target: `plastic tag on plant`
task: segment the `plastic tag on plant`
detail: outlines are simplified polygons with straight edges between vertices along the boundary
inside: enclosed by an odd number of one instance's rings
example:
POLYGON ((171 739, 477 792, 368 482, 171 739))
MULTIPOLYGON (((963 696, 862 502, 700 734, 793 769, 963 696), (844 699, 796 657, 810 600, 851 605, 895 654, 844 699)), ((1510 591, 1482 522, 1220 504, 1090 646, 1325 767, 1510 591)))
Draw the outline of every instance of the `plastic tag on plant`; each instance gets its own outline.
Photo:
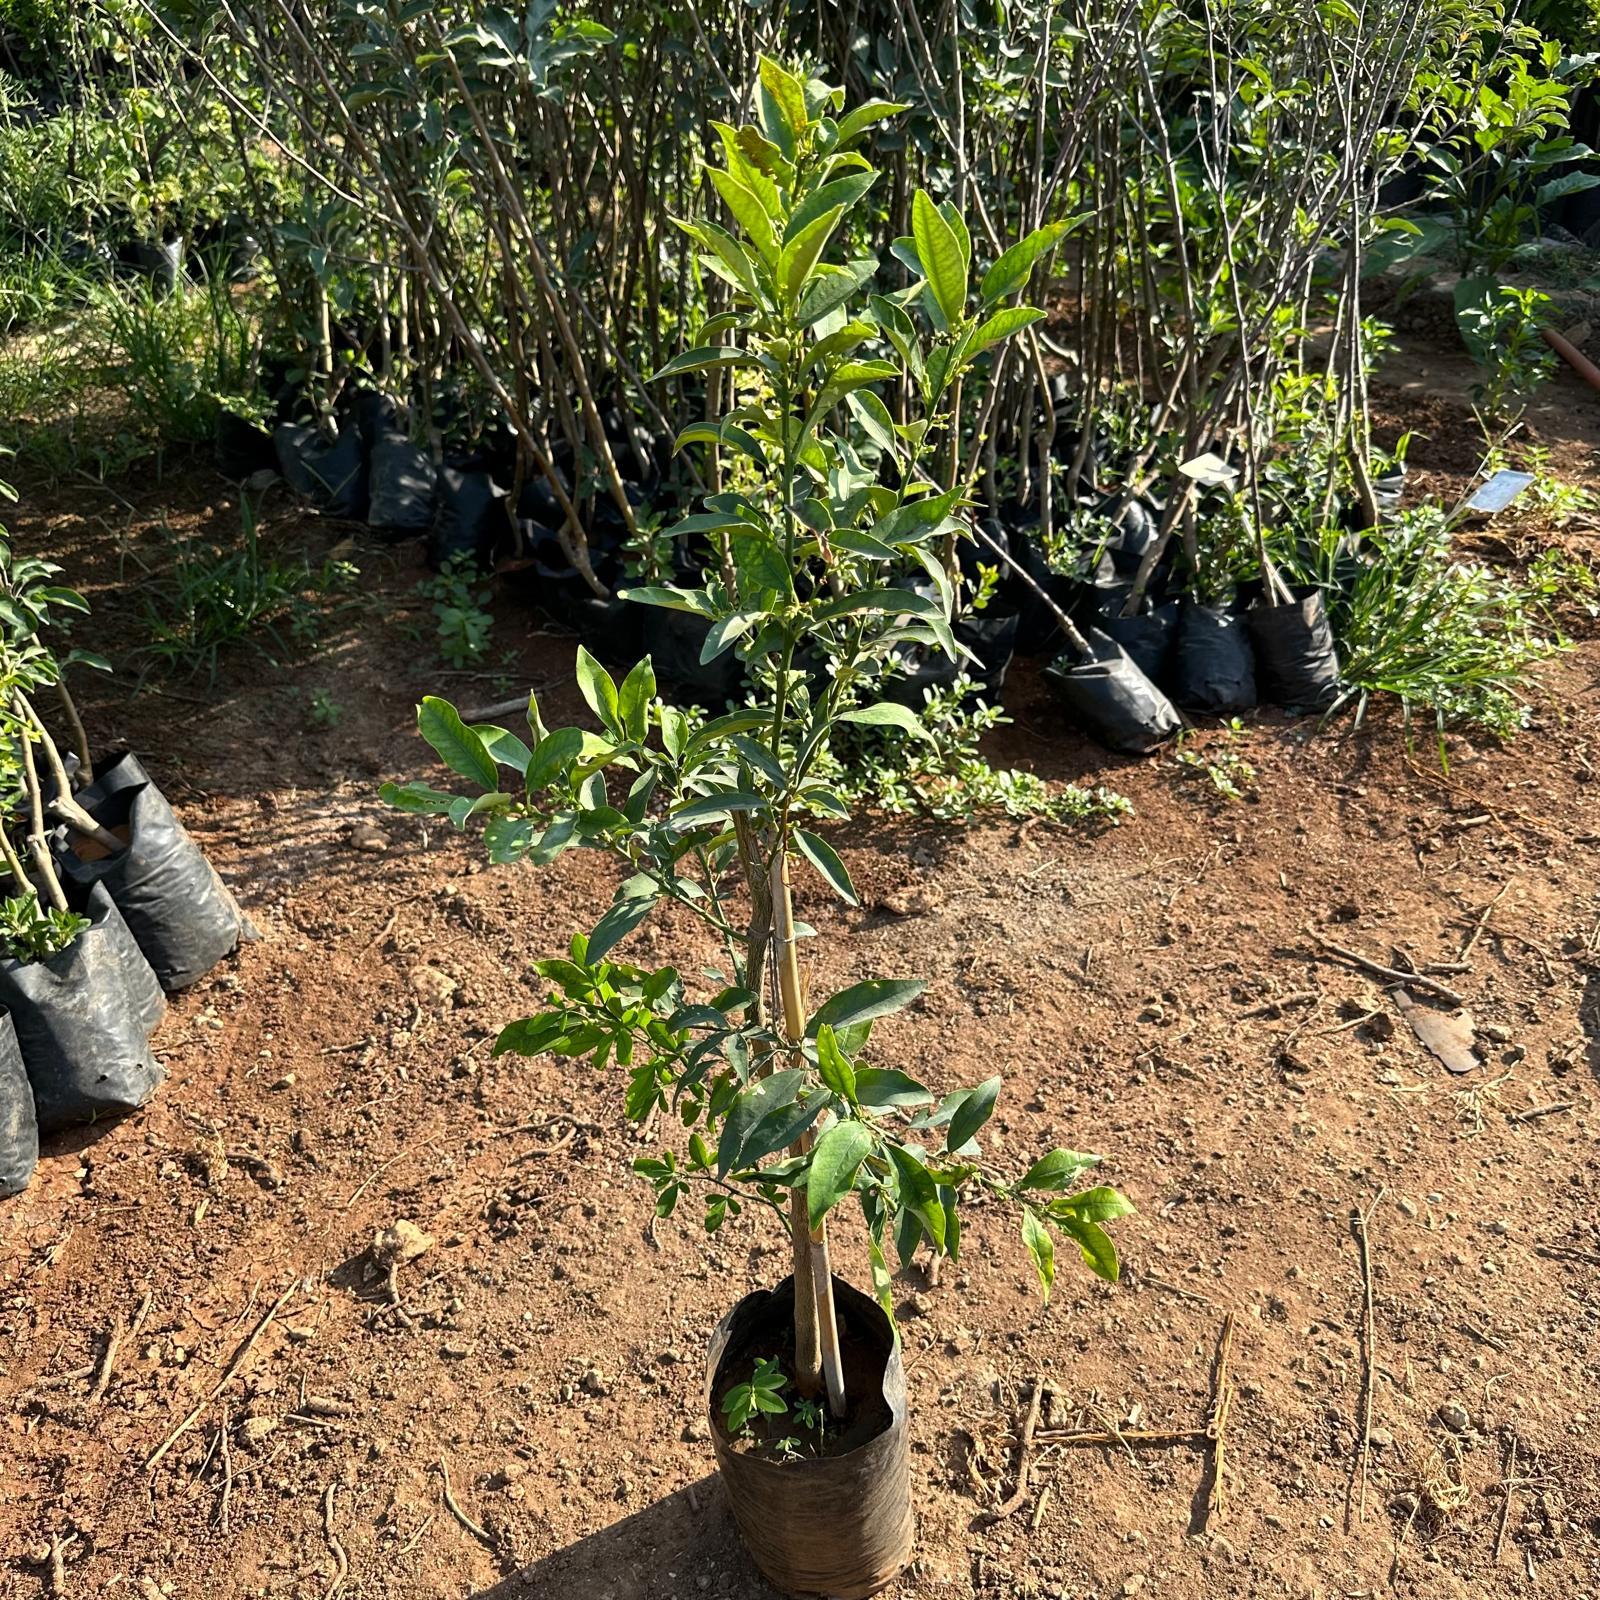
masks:
POLYGON ((1465 504, 1465 509, 1486 514, 1505 510, 1535 480, 1531 472, 1503 469, 1494 474, 1475 490, 1465 504))

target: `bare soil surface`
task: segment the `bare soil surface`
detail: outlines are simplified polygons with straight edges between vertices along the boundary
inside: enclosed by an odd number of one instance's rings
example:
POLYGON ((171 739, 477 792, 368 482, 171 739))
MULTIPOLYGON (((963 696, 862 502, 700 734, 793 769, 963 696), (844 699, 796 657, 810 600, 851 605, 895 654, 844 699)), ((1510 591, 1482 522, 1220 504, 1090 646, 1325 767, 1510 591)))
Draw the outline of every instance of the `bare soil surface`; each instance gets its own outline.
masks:
MULTIPOLYGON (((814 992, 863 975, 926 977, 920 1004, 879 1027, 877 1053, 942 1088, 1005 1075, 991 1145, 1020 1166, 1054 1144, 1097 1150, 1138 1213, 1115 1225, 1126 1274, 1110 1289, 1067 1262, 1044 1309, 1009 1214, 979 1205, 937 1287, 914 1268, 897 1282, 911 1401, 920 1557, 894 1597, 1512 1596, 1600 1594, 1600 1115, 1599 642, 1590 637, 1552 670, 1530 732, 1509 747, 1455 738, 1448 775, 1381 710, 1354 739, 1263 712, 1234 745, 1259 771, 1252 798, 1229 806, 1163 755, 1122 762, 1067 732, 1036 673, 1019 670, 996 754, 1055 778, 1107 783, 1133 798, 1137 817, 1102 837, 1000 821, 964 829, 866 819, 834 833, 865 902, 853 912, 806 884, 814 992), (1049 1386, 1041 1428, 1203 1430, 1224 1314, 1235 1315, 1221 1496, 1205 1445, 1034 1445, 1015 1512, 985 1520, 1017 1487, 1017 1426, 1034 1382, 1049 1386), (1307 929, 1386 966, 1433 966, 1470 1008, 1484 1065, 1458 1078, 1420 1044, 1384 981, 1329 955, 1307 929), (1367 1277, 1353 1216, 1366 1216, 1367 1277)), ((613 869, 580 852, 543 871, 485 869, 477 842, 384 810, 379 782, 431 772, 411 711, 423 691, 478 705, 534 683, 573 721, 572 643, 511 594, 496 605, 504 674, 454 676, 434 668, 415 548, 353 543, 359 603, 325 615, 321 648, 280 668, 235 650, 214 685, 120 674, 84 687, 97 743, 136 747, 264 934, 174 1006, 155 1041, 169 1081, 143 1114, 49 1143, 33 1187, 0 1209, 0 1593, 50 1594, 49 1540, 60 1539, 63 1595, 641 1600, 771 1594, 744 1556, 714 1475, 702 1393, 707 1336, 735 1299, 787 1271, 785 1240, 749 1214, 708 1238, 692 1215, 655 1225, 616 1080, 574 1063, 490 1056, 496 1031, 539 1001, 527 962, 557 952, 610 901, 613 869), (433 1239, 388 1285, 368 1255, 376 1231, 404 1218, 433 1239)), ((199 468, 163 482, 31 489, 10 521, 23 547, 50 550, 91 595, 98 644, 125 662, 167 534, 237 526, 235 491, 199 468)), ((1441 484, 1467 468, 1469 417, 1436 395, 1412 465, 1441 484)), ((624 948, 693 971, 715 956, 695 930, 664 916, 624 948)), ((263 534, 273 548, 327 550, 346 533, 279 508, 263 534)), ((865 1251, 848 1221, 836 1229, 838 1270, 865 1285, 865 1251)), ((1560 459, 1574 477, 1593 470, 1582 436, 1560 459)), ((1396 430, 1417 397, 1392 394, 1396 430)))

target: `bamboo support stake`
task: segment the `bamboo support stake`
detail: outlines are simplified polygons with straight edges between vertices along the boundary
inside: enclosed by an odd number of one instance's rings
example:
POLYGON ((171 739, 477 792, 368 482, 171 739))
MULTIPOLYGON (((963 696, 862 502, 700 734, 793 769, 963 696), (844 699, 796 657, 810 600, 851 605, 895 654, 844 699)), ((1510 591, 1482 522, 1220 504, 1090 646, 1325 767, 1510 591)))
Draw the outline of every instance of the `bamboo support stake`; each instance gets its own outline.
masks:
MULTIPOLYGON (((810 1230, 805 1189, 796 1187, 791 1198, 791 1226, 794 1249, 796 1380, 802 1394, 816 1393, 819 1370, 826 1387, 830 1410, 836 1418, 844 1416, 846 1403, 825 1223, 814 1231, 810 1230)), ((797 1051, 805 1030, 805 1007, 799 971, 787 854, 780 837, 770 868, 772 915, 783 1033, 790 1046, 797 1051)), ((800 1155, 810 1146, 806 1135, 793 1149, 800 1155)))

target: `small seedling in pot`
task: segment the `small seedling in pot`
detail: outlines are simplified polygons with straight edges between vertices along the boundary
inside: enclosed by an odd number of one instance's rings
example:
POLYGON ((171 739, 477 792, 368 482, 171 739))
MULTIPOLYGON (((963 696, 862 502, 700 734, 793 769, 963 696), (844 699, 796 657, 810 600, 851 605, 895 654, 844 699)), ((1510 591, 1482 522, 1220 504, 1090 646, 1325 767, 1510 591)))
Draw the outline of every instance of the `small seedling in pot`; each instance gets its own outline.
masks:
POLYGON ((781 1394, 788 1382, 775 1357, 756 1360, 751 1380, 732 1386, 723 1399, 722 1407, 730 1432, 736 1434, 747 1432, 753 1420, 762 1416, 785 1415, 791 1410, 781 1394))

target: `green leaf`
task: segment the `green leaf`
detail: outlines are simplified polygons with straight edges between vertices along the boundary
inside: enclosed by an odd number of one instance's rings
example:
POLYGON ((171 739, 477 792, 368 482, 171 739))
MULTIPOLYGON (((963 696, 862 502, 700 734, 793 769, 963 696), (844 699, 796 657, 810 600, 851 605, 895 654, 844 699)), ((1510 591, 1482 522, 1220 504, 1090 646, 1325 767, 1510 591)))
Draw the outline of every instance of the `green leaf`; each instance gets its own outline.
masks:
POLYGON ((709 629, 700 653, 700 664, 704 665, 715 659, 728 649, 760 619, 760 613, 742 612, 722 618, 709 629))
POLYGON ((874 170, 834 180, 823 184, 805 197, 795 209, 788 222, 784 236, 786 243, 828 211, 835 208, 848 211, 876 182, 878 174, 874 170))
POLYGON ((805 130, 809 122, 803 83, 772 58, 762 55, 759 62, 759 77, 761 85, 782 117, 792 140, 805 130))
POLYGON ((850 393, 847 403, 871 441, 892 458, 898 459, 900 451, 899 442, 894 433, 893 421, 882 399, 868 388, 850 393))
POLYGON ((536 794, 567 775, 582 754, 584 743, 583 731, 575 727, 563 727, 550 732, 535 745, 525 776, 526 790, 529 795, 536 794))
POLYGON ((893 702, 883 702, 873 705, 850 708, 840 713, 837 720, 874 727, 894 728, 918 738, 932 742, 932 736, 917 716, 906 707, 893 702))
POLYGON ((628 602, 652 605, 704 617, 711 615, 711 601, 702 591, 685 590, 668 586, 645 586, 618 590, 618 597, 628 602))
POLYGON ((934 1098, 927 1088, 898 1069, 859 1068, 855 1074, 857 1098, 860 1104, 876 1110, 927 1104, 934 1098))
POLYGON ((1133 1213, 1134 1207, 1120 1192, 1110 1186, 1098 1186, 1093 1189, 1052 1201, 1048 1208, 1052 1216, 1064 1219, 1069 1216, 1077 1216, 1094 1223, 1103 1223, 1133 1213))
POLYGON ((813 1149, 806 1185, 808 1221, 813 1232, 820 1227, 829 1210, 852 1189, 857 1172, 874 1142, 872 1132, 860 1121, 846 1120, 837 1123, 822 1134, 813 1149))
POLYGON ((1003 307, 995 312, 978 327, 972 341, 969 354, 974 355, 1012 336, 1026 327, 1042 319, 1044 312, 1034 306, 1003 307))
POLYGON ((1048 224, 1033 232, 1004 252, 985 274, 980 284, 979 295, 985 306, 994 305, 1025 286, 1038 259, 1052 248, 1081 218, 1076 217, 1048 224))
POLYGON ((1038 1190, 1063 1190, 1075 1183, 1082 1173, 1099 1164, 1101 1157, 1057 1148, 1038 1160, 1016 1186, 1017 1191, 1038 1190))
POLYGON ((493 760, 514 770, 520 774, 525 774, 531 755, 529 748, 521 738, 501 727, 487 724, 472 725, 471 731, 480 737, 493 760))
POLYGON ((952 1116, 947 1132, 946 1144, 948 1152, 955 1153, 963 1149, 988 1120, 992 1113, 1002 1086, 1002 1079, 996 1075, 974 1088, 952 1116))
POLYGON ((646 919, 654 908, 655 900, 654 896, 620 899, 611 906, 596 925, 589 937, 586 959, 593 965, 646 919))
POLYGON ((586 648, 580 644, 576 656, 576 676, 579 688, 586 702, 608 732, 620 737, 621 733, 617 688, 610 674, 586 648))
POLYGON ((451 770, 478 783, 484 790, 493 791, 498 788, 497 768, 482 739, 465 725, 454 707, 444 700, 430 696, 423 699, 418 708, 417 719, 419 733, 451 770))
POLYGON ((796 828, 795 838, 802 852, 847 904, 855 906, 859 901, 844 862, 829 843, 817 835, 806 830, 796 828))
POLYGON ((647 656, 637 663, 626 676, 618 695, 618 712, 625 737, 636 743, 643 743, 648 733, 650 708, 656 694, 656 680, 651 659, 647 656))
POLYGON ((1096 1275, 1109 1282, 1118 1282, 1120 1268, 1116 1249, 1111 1239, 1096 1223, 1081 1217, 1064 1217, 1057 1220, 1061 1230, 1073 1238, 1078 1245, 1084 1261, 1096 1275))
POLYGON ((744 230, 760 254, 770 263, 776 257, 777 243, 771 219, 757 194, 730 173, 716 168, 709 168, 709 175, 732 215, 744 230))
POLYGON ((1023 1241, 1033 1262, 1040 1281, 1043 1301, 1048 1303, 1055 1276, 1055 1256, 1054 1241, 1047 1228, 1031 1208, 1024 1207, 1021 1220, 1021 1232, 1023 1241))
POLYGON ((852 1104, 857 1100, 856 1078, 854 1068, 840 1045, 833 1029, 824 1024, 818 1031, 817 1043, 819 1074, 828 1088, 852 1104))
POLYGON ((912 211, 913 231, 918 257, 936 303, 949 325, 954 326, 964 313, 967 291, 967 266, 959 239, 926 191, 919 188, 914 197, 912 211))
POLYGON ((946 1238, 946 1218, 936 1182, 921 1161, 903 1147, 889 1143, 887 1150, 897 1178, 901 1205, 920 1221, 938 1251, 944 1252, 946 1238))
POLYGON ((897 1012, 914 1000, 926 987, 925 980, 865 980, 830 997, 809 1020, 806 1037, 814 1037, 823 1023, 839 1029, 897 1012))
POLYGON ((810 327, 849 299, 874 278, 879 265, 875 257, 865 257, 854 260, 836 268, 820 270, 803 292, 795 309, 795 320, 800 327, 810 327))
MULTIPOLYGON (((725 1116, 717 1150, 717 1170, 720 1177, 759 1158, 748 1154, 747 1149, 756 1143, 756 1130, 764 1125, 769 1117, 793 1109, 807 1077, 805 1069, 791 1069, 774 1073, 749 1085, 736 1096, 725 1116)), ((812 1117, 819 1113, 826 1096, 816 1095, 812 1117)))
POLYGON ((782 247, 777 270, 779 286, 786 300, 792 304, 797 300, 813 268, 819 259, 843 212, 843 208, 836 206, 827 211, 806 226, 782 247))
POLYGON ((380 787, 380 798, 387 804, 404 813, 420 815, 446 815, 457 797, 417 781, 411 781, 403 785, 386 782, 380 787))
POLYGON ((703 346, 689 349, 670 359, 646 380, 652 383, 686 373, 722 368, 755 365, 752 356, 734 346, 703 346))
POLYGON ((719 791, 681 806, 669 814, 669 820, 678 828, 687 829, 715 820, 734 812, 749 812, 761 810, 769 804, 766 798, 752 791, 740 790, 719 791))
POLYGON ((875 98, 869 99, 854 107, 839 121, 835 148, 843 150, 869 128, 909 108, 908 103, 894 102, 875 98))

